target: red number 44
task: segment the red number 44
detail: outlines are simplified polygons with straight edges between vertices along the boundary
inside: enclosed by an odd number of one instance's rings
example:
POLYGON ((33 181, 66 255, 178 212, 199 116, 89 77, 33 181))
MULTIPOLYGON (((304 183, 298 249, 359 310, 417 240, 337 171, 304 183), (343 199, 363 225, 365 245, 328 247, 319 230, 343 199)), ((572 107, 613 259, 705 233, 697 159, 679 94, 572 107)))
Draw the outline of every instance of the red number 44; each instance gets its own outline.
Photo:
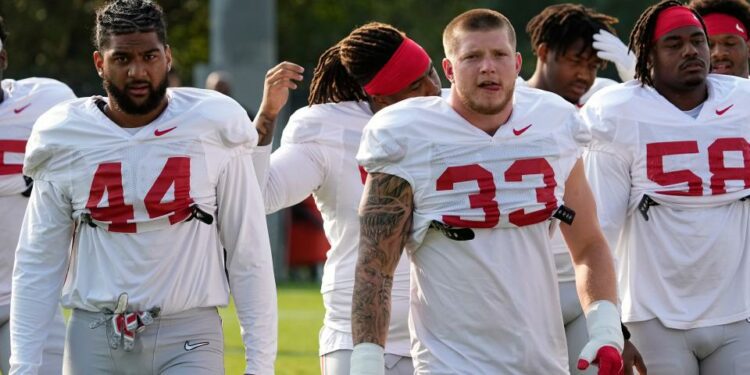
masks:
MULTIPOLYGON (((125 203, 121 166, 121 162, 101 163, 94 174, 86 207, 90 212, 92 218, 98 221, 109 222, 109 231, 115 232, 134 233, 138 230, 133 221, 135 215, 133 206, 125 203), (108 199, 108 206, 99 206, 106 191, 108 199)), ((169 214, 169 223, 174 224, 184 220, 190 216, 190 206, 192 202, 190 195, 190 157, 170 157, 166 162, 164 167, 145 197, 144 203, 150 219, 169 214), (169 202, 161 202, 171 186, 173 187, 174 199, 169 202)))

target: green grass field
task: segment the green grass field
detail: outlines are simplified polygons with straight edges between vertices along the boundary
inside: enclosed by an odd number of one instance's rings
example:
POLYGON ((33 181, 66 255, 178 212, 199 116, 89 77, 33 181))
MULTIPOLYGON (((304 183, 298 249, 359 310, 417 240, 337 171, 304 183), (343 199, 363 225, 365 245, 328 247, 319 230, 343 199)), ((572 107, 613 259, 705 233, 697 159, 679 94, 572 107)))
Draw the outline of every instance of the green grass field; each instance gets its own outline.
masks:
MULTIPOLYGON (((319 374, 318 339, 318 333, 322 325, 324 311, 318 285, 312 284, 286 284, 278 287, 279 332, 278 351, 275 369, 277 375, 308 375, 319 374)), ((233 306, 219 310, 223 320, 225 343, 225 372, 232 375, 241 374, 244 369, 244 355, 238 322, 233 306)))

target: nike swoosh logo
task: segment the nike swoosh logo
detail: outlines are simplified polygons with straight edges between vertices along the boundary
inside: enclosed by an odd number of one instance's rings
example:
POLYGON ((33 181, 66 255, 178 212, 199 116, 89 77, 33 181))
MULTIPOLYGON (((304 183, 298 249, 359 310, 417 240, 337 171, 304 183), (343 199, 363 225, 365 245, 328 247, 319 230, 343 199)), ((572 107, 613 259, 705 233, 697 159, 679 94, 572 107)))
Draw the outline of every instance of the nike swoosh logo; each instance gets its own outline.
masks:
POLYGON ((154 134, 156 136, 161 136, 168 133, 173 130, 176 129, 176 126, 174 127, 163 130, 155 129, 154 134))
POLYGON ((735 24, 735 28, 739 31, 743 33, 745 32, 739 24, 735 24))
POLYGON ((716 114, 720 116, 722 115, 726 112, 733 107, 733 104, 723 109, 716 109, 716 114))
POLYGON ((191 351, 197 348, 204 346, 209 345, 209 342, 200 342, 192 344, 188 341, 185 341, 184 345, 184 349, 187 351, 191 351))
POLYGON ((519 130, 513 129, 513 133, 515 136, 519 136, 522 134, 532 126, 532 124, 529 124, 529 125, 519 130))
POLYGON ((30 103, 28 103, 28 104, 22 107, 14 109, 14 113, 17 114, 21 113, 22 112, 32 104, 30 103))

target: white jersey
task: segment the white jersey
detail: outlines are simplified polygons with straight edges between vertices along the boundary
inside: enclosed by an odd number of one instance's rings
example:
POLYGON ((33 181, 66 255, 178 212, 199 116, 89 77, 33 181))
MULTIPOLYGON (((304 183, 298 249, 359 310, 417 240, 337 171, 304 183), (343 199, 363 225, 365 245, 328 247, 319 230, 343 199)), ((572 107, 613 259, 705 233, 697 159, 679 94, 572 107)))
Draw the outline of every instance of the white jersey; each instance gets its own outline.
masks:
MULTIPOLYGON (((321 289, 326 313, 324 321, 325 328, 320 337, 320 355, 343 349, 352 349, 351 326, 351 304, 359 242, 359 227, 358 208, 363 191, 366 174, 355 158, 363 129, 373 115, 367 102, 342 102, 340 103, 315 105, 300 109, 293 114, 284 130, 280 147, 271 157, 268 180, 264 190, 266 211, 270 213, 297 203, 312 193, 324 220, 324 229, 331 248, 327 253, 321 289)), ((385 349, 387 353, 409 356, 408 312, 409 284, 408 260, 404 257, 397 267, 393 282, 391 322, 385 349)))
POLYGON ((33 124, 39 116, 58 103, 76 98, 70 87, 58 81, 44 78, 29 78, 21 80, 6 79, 1 81, 2 94, 2 102, 0 102, 0 206, 4 212, 0 220, 0 289, 0 305, 10 304, 12 271, 15 251, 19 236, 22 221, 28 200, 23 194, 29 187, 22 173, 24 152, 33 124))
POLYGON ((750 205, 740 200, 750 194, 750 107, 743 104, 750 100, 750 81, 728 76, 708 75, 708 97, 696 119, 685 114, 652 88, 634 81, 605 90, 593 97, 581 112, 591 129, 593 140, 587 160, 587 173, 598 203, 598 215, 611 247, 616 246, 622 317, 626 323, 658 318, 668 328, 686 329, 724 324, 748 318, 750 312, 750 205), (642 214, 637 207, 648 198, 659 204, 642 214))
MULTIPOLYGON (((554 255, 556 269, 559 282, 566 282, 575 281, 575 276, 574 267, 568 247, 562 236, 560 229, 553 232, 551 244, 554 255)), ((606 78, 597 77, 590 88, 580 99, 577 107, 581 108, 593 94, 604 88, 611 86, 616 85, 616 81, 606 78)), ((527 82, 519 76, 516 81, 517 85, 528 86, 527 82)))
POLYGON ((589 140, 575 108, 556 95, 525 87, 518 87, 514 93, 512 117, 491 136, 464 120, 441 98, 412 98, 391 106, 376 114, 366 128, 357 158, 368 171, 395 175, 409 182, 414 192, 413 227, 406 244, 411 260, 411 296, 410 325, 416 373, 526 374, 533 373, 556 374, 567 373, 567 354, 549 237, 552 215, 562 203, 565 182, 580 153, 580 146, 589 140), (472 228, 474 239, 456 242, 430 226, 434 221, 461 228, 472 228))
POLYGON ((109 119, 100 108, 106 99, 96 97, 80 99, 56 107, 39 118, 29 139, 23 172, 36 180, 18 247, 11 306, 13 366, 31 366, 40 358, 46 320, 51 320, 61 288, 63 306, 90 311, 113 310, 119 293, 128 293, 130 310, 149 310, 158 306, 164 316, 196 308, 228 305, 231 284, 247 352, 247 373, 272 373, 276 346, 276 299, 269 242, 263 212, 263 201, 249 155, 258 138, 245 112, 236 102, 218 93, 200 89, 180 88, 167 90, 168 106, 158 118, 132 135, 109 119), (215 218, 201 220, 199 210, 215 218), (227 281, 223 248, 227 250, 227 281), (76 229, 70 255, 74 222, 76 229))

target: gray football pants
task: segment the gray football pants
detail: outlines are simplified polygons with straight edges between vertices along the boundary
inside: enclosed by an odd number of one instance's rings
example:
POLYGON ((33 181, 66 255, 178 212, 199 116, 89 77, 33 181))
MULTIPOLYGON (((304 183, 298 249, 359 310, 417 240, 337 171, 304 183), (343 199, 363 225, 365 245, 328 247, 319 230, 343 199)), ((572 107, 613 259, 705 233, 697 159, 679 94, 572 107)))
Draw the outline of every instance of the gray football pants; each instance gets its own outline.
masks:
MULTIPOLYGON (((353 350, 338 350, 321 356, 321 375, 350 375, 350 358, 353 350)), ((392 354, 385 354, 385 375, 414 375, 414 370, 411 357, 405 357, 392 354)))
POLYGON ((568 354, 568 362, 570 374, 574 374, 597 375, 597 369, 595 365, 584 371, 577 370, 578 356, 585 345, 588 341, 588 335, 586 321, 576 289, 575 281, 568 281, 558 283, 563 320, 565 329, 568 354))
MULTIPOLYGON (((44 346, 42 364, 39 370, 39 375, 58 375, 61 373, 63 358, 63 352, 65 336, 65 323, 60 309, 58 308, 56 314, 48 332, 48 336, 44 346)), ((9 374, 10 340, 9 319, 10 309, 10 305, 0 306, 0 368, 3 374, 9 374)))
POLYGON ((626 324, 632 335, 631 340, 639 350, 648 369, 649 375, 745 375, 750 374, 750 319, 722 325, 684 330, 679 330, 667 328, 657 319, 626 324))
POLYGON ((136 333, 135 345, 132 351, 125 351, 121 346, 116 349, 110 348, 107 327, 108 322, 95 328, 89 326, 104 317, 103 313, 74 310, 69 323, 65 347, 64 374, 71 375, 106 374, 129 375, 161 374, 170 375, 197 375, 224 374, 223 355, 223 336, 221 320, 215 307, 193 309, 176 314, 158 317, 141 332, 136 333))

